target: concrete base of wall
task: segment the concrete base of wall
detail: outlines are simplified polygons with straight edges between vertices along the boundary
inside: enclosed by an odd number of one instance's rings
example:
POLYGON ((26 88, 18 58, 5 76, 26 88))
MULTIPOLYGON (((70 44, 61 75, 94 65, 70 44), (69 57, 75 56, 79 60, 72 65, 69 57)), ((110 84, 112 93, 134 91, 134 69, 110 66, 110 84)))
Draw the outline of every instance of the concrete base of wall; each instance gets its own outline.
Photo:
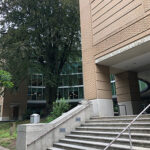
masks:
POLYGON ((94 99, 96 100, 91 100, 92 106, 92 116, 106 117, 107 116, 114 116, 113 102, 112 99, 94 99))
POLYGON ((0 117, 0 121, 9 121, 9 117, 0 117))
POLYGON ((131 101, 128 101, 124 102, 120 102, 118 103, 120 110, 120 114, 121 116, 128 115, 133 115, 133 110, 131 101))

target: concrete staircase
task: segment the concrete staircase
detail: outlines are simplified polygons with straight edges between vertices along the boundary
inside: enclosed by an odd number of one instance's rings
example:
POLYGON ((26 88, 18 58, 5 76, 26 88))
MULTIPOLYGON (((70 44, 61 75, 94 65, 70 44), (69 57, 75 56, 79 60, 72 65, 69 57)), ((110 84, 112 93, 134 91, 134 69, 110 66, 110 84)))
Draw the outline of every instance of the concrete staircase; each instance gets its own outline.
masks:
MULTIPOLYGON (((132 121, 135 116, 120 116, 118 117, 108 117, 100 118, 94 117, 87 121, 79 127, 77 127, 75 131, 73 131, 63 139, 62 139, 57 143, 54 144, 53 147, 48 149, 49 150, 103 150, 128 124, 128 123, 132 121)), ((131 127, 132 142, 133 146, 133 150, 150 150, 150 115, 142 115, 131 127)), ((128 131, 127 131, 108 149, 111 150, 130 150, 129 142, 129 138, 128 131)))

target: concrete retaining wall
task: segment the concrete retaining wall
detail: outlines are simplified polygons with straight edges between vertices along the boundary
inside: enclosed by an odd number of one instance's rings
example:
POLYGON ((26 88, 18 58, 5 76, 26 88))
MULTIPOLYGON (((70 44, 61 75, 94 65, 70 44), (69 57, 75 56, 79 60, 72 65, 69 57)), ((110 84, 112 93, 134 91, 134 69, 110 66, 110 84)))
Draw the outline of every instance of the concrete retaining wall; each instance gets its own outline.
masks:
POLYGON ((17 129, 18 136, 17 139, 16 149, 19 150, 45 150, 50 147, 52 147, 53 143, 58 142, 60 139, 65 137, 65 135, 69 133, 77 127, 79 126, 91 117, 91 103, 87 101, 83 101, 82 104, 79 105, 73 109, 69 111, 50 123, 42 124, 43 123, 35 124, 31 124, 19 125, 17 129))

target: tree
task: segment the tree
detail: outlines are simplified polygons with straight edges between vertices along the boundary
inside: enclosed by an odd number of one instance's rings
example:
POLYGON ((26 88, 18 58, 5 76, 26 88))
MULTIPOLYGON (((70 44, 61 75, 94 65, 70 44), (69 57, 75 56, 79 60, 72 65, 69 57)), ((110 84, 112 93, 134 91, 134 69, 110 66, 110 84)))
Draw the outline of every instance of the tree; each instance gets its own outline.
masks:
POLYGON ((12 88, 13 86, 13 84, 11 80, 12 78, 11 74, 9 72, 2 70, 0 70, 0 95, 2 95, 4 91, 5 88, 12 88))
POLYGON ((2 67, 12 73, 13 77, 13 81, 18 85, 22 80, 26 79, 29 73, 37 72, 41 72, 44 74, 48 98, 51 102, 56 99, 56 92, 59 81, 59 76, 65 63, 68 61, 69 57, 71 57, 78 53, 77 49, 81 48, 80 47, 80 37, 79 14, 79 10, 78 0, 12 0, 6 0, 1 2, 0 7, 0 14, 2 14, 2 19, 0 25, 1 29, 0 32, 1 36, 0 41, 1 54, 0 52, 1 63, 2 67))

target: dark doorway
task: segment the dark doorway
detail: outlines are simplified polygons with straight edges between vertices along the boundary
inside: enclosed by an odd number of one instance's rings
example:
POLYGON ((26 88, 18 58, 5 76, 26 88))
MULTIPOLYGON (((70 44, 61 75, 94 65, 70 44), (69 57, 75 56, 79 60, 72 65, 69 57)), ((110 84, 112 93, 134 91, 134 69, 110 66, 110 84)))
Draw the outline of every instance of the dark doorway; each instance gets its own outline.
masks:
POLYGON ((14 107, 13 108, 13 120, 18 120, 19 114, 19 108, 20 107, 16 106, 14 107))

